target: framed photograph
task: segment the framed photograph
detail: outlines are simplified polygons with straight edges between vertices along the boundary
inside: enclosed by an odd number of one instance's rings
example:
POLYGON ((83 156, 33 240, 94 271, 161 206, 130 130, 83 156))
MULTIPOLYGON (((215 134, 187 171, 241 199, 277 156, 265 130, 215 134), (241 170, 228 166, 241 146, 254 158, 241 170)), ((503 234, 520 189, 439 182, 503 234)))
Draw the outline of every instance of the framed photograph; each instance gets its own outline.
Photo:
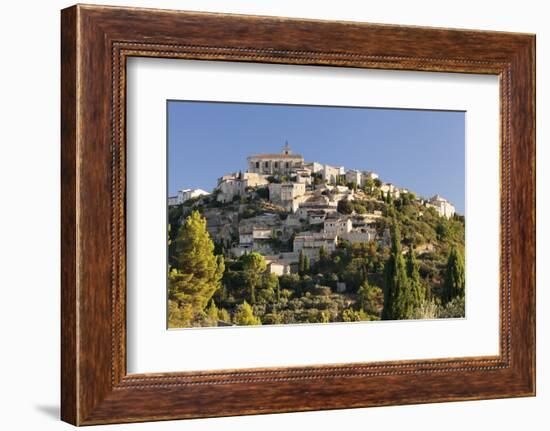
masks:
POLYGON ((528 396, 535 395, 535 35, 80 5, 62 10, 62 420, 81 425, 528 396))

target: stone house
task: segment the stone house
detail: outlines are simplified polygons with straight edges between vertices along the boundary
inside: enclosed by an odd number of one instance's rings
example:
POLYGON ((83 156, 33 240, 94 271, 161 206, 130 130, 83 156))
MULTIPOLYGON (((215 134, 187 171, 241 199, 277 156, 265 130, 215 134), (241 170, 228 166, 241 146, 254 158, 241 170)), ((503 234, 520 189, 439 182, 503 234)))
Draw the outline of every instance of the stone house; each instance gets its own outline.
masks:
POLYGON ((323 233, 327 235, 336 236, 341 236, 348 233, 352 230, 352 220, 347 217, 337 217, 328 216, 324 222, 323 229, 323 233))
POLYGON ((351 169, 346 171, 345 177, 346 179, 346 183, 355 183, 357 186, 362 187, 364 182, 361 171, 351 169))
POLYGON ((332 213, 336 212, 337 208, 337 201, 331 201, 327 196, 321 195, 317 195, 308 197, 305 201, 301 202, 296 212, 300 219, 304 220, 308 220, 310 211, 322 211, 326 214, 332 213))
POLYGON ((306 185, 303 183, 286 182, 284 183, 273 183, 269 184, 269 200, 274 203, 285 207, 288 211, 295 212, 301 202, 305 201, 306 185))
POLYGON ((333 252, 336 248, 338 237, 336 236, 323 233, 308 232, 304 232, 294 237, 293 247, 293 251, 298 253, 302 251, 313 262, 318 259, 320 248, 325 247, 329 253, 333 252))
POLYGON ((363 183, 368 179, 374 180, 379 178, 379 176, 377 173, 370 171, 363 171, 362 174, 363 179, 363 183))
POLYGON ((315 174, 322 173, 324 167, 323 164, 316 162, 306 162, 304 165, 305 168, 309 169, 311 173, 315 174))
POLYGON ((357 229, 353 229, 349 232, 342 235, 341 238, 346 240, 353 244, 354 243, 362 243, 374 241, 377 239, 377 233, 376 229, 372 228, 359 228, 357 229))
POLYGON ((396 199, 400 197, 400 191, 394 184, 390 183, 384 183, 380 188, 380 189, 386 196, 389 192, 392 198, 396 199))
POLYGON ((322 179, 326 181, 326 182, 330 184, 334 184, 336 183, 339 176, 343 174, 343 167, 335 167, 328 165, 323 165, 322 175, 322 179))
POLYGON ((425 206, 434 208, 440 216, 450 219, 455 213, 455 207, 449 202, 444 198, 439 195, 435 195, 426 202, 425 206))
POLYGON ((209 195, 210 193, 199 188, 197 189, 187 189, 179 190, 175 196, 168 197, 168 205, 171 206, 180 205, 189 200, 197 197, 209 195))
POLYGON ((313 225, 317 224, 320 224, 324 223, 326 216, 326 212, 323 210, 311 210, 307 212, 307 217, 309 224, 313 225))
POLYGON ((262 175, 247 172, 245 173, 235 173, 221 177, 218 181, 218 186, 219 192, 217 198, 218 202, 226 203, 232 201, 235 196, 244 196, 248 188, 254 188, 267 185, 268 181, 262 175))

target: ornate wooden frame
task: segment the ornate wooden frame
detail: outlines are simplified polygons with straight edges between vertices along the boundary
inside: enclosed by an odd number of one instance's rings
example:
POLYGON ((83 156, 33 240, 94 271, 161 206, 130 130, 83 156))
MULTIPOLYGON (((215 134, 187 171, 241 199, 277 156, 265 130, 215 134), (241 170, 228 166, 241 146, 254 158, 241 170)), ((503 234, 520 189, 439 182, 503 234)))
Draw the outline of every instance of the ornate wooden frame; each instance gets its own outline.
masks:
POLYGON ((62 10, 61 44, 62 48, 62 185, 62 376, 61 419, 76 425, 375 406, 535 395, 535 35, 261 17, 79 5, 62 10), (251 62, 493 74, 500 76, 501 136, 501 308, 500 352, 499 356, 282 368, 127 375, 125 365, 125 67, 128 56, 139 56, 251 62))

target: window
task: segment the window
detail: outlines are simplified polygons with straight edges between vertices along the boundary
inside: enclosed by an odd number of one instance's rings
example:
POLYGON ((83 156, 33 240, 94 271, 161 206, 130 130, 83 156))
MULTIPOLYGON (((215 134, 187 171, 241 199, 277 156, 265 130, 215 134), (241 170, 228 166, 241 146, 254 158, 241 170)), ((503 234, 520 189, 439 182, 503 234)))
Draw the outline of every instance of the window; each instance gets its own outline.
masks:
POLYGON ((290 167, 290 163, 288 162, 286 162, 286 168, 288 169, 290 167))
POLYGON ((264 167, 267 168, 268 166, 268 162, 266 162, 268 161, 264 162, 264 167))
POLYGON ((274 167, 277 168, 278 168, 278 162, 274 162, 274 167))
POLYGON ((259 168, 260 166, 260 162, 256 162, 256 168, 259 168))

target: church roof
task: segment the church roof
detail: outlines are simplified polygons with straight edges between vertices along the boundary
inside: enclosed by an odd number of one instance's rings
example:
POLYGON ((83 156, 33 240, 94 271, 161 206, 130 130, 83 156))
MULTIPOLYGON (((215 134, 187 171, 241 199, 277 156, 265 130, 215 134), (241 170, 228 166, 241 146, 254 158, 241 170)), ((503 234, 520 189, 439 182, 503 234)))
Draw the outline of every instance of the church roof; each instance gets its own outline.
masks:
POLYGON ((277 159, 302 159, 304 158, 300 155, 296 154, 288 154, 274 153, 272 154, 268 153, 264 153, 262 154, 258 154, 247 157, 250 158, 256 158, 277 159))

